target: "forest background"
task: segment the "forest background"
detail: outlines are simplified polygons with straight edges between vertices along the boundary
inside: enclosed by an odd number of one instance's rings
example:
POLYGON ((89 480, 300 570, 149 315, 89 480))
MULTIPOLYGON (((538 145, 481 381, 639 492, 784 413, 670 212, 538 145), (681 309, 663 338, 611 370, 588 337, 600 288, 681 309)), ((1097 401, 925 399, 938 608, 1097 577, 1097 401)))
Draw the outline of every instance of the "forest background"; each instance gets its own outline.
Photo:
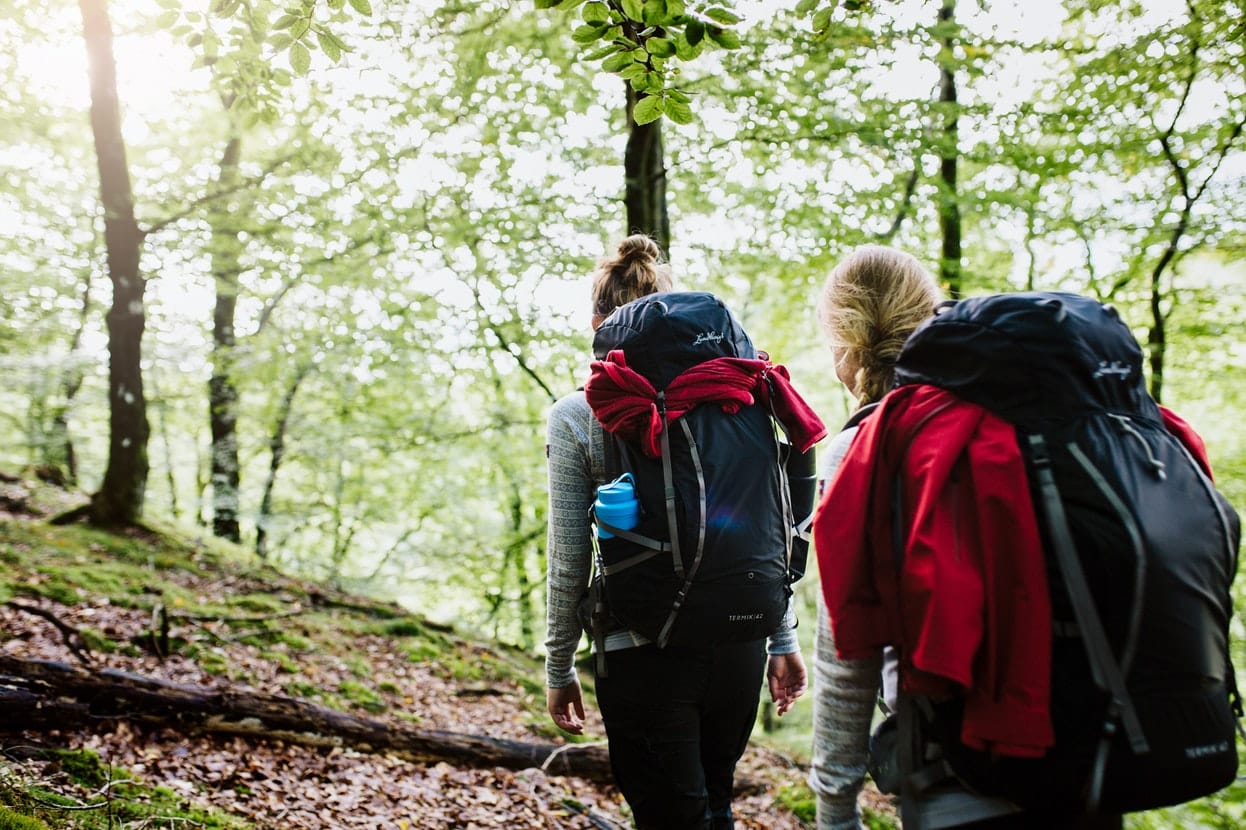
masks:
MULTIPOLYGON (((633 228, 652 233, 669 253, 680 287, 717 291, 832 425, 849 413, 813 317, 816 290, 839 256, 860 243, 885 242, 917 253, 955 297, 1029 288, 1081 291, 1116 305, 1146 349, 1151 390, 1205 436, 1221 488, 1246 510, 1246 438, 1238 427, 1246 393, 1246 13, 1232 0, 1012 3, 954 0, 851 2, 392 2, 325 0, 183 3, 178 0, 8 0, 0 10, 0 219, 0 467, 35 468, 94 494, 86 519, 107 526, 154 518, 203 527, 289 573, 384 598, 535 653, 544 635, 544 411, 587 377, 589 274, 596 259, 633 228)), ((811 619, 816 575, 801 583, 802 619, 811 619)), ((1233 631, 1240 665, 1245 630, 1240 612, 1233 631)))

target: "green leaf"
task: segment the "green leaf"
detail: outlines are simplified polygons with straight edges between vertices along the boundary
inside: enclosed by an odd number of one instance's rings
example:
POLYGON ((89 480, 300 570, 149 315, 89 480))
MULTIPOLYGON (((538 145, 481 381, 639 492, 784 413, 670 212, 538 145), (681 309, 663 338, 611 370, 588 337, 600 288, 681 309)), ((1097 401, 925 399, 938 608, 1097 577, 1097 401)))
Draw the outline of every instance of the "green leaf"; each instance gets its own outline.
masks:
POLYGON ((333 63, 337 63, 340 59, 341 55, 341 50, 334 38, 322 31, 317 31, 316 35, 318 44, 324 53, 333 63))
POLYGON ((345 0, 327 0, 327 4, 330 9, 334 11, 338 11, 342 9, 344 5, 345 0))
POLYGON ((829 28, 833 11, 831 8, 821 8, 813 17, 811 24, 815 32, 825 32, 829 28))
POLYGON ((619 51, 620 47, 615 44, 610 44, 601 47, 581 56, 580 60, 591 62, 600 60, 614 54, 619 51))
POLYGON ((271 47, 276 51, 280 51, 285 49, 293 43, 293 39, 287 34, 280 34, 273 37, 269 42, 271 47))
POLYGON ((561 0, 535 0, 535 7, 539 10, 544 10, 551 9, 558 5, 561 0))
POLYGON ((663 58, 674 56, 676 52, 676 47, 670 40, 662 38, 650 38, 646 43, 646 48, 651 55, 663 58))
POLYGON ((602 62, 602 67, 603 71, 614 73, 624 69, 634 64, 634 61, 629 53, 616 53, 602 62))
POLYGON ((684 0, 666 0, 667 14, 667 20, 674 21, 682 17, 686 14, 686 8, 684 0))
POLYGON ((725 8, 716 6, 710 8, 705 11, 705 15, 711 19, 719 23, 730 25, 736 24, 740 22, 741 18, 733 12, 725 8))
POLYGON ((664 107, 664 100, 658 96, 648 96, 640 99, 636 104, 633 110, 633 119, 638 126, 653 122, 663 115, 664 107))
POLYGON ((608 25, 610 21, 610 15, 609 8, 605 3, 599 2, 589 2, 584 7, 582 11, 582 18, 587 24, 602 26, 608 25))
POLYGON ((741 44, 740 38, 735 31, 728 29, 721 29, 716 27, 712 27, 707 30, 708 37, 720 47, 726 49, 731 50, 740 48, 741 44))
POLYGON ((178 22, 181 17, 181 12, 173 10, 167 11, 159 15, 155 22, 157 27, 163 29, 168 29, 178 22))
POLYGON ((620 76, 625 80, 632 81, 639 78, 643 78, 647 72, 646 68, 643 64, 633 61, 619 72, 620 76))
POLYGON ((663 88, 664 84, 664 78, 660 73, 654 72, 646 72, 644 78, 640 91, 654 93, 660 92, 663 88))
POLYGON ((676 100, 672 97, 667 100, 665 106, 665 114, 672 121, 679 124, 687 124, 692 122, 694 117, 692 109, 688 103, 676 100))
POLYGON ((600 27, 589 25, 584 25, 576 28, 572 33, 572 37, 575 42, 583 44, 591 43, 600 39, 607 30, 600 27))
POLYGON ((667 9, 666 0, 644 0, 642 8, 642 20, 646 25, 655 26, 665 21, 667 14, 667 9))
POLYGON ((625 16, 635 21, 641 21, 643 18, 643 7, 642 0, 621 0, 621 8, 625 16))
POLYGON ((563 11, 573 9, 582 4, 586 0, 560 0, 556 7, 559 10, 563 11))
POLYGON ((349 0, 351 7, 359 14, 365 17, 370 17, 372 14, 372 8, 370 0, 349 0))
POLYGON ((289 49, 289 59, 292 70, 299 75, 306 75, 310 68, 311 60, 310 52, 305 45, 300 42, 294 42, 289 49))
POLYGON ((288 14, 282 14, 273 25, 273 30, 280 30, 289 28, 301 19, 300 17, 288 14))
POLYGON ((685 61, 690 61, 696 58, 703 51, 701 45, 690 45, 684 32, 680 32, 675 41, 676 49, 676 54, 679 59, 685 61))
POLYGON ((690 46, 696 46, 701 43, 705 35, 706 31, 704 24, 698 21, 690 21, 686 28, 686 35, 687 41, 690 46))
POLYGON ((796 13, 801 16, 807 15, 815 9, 822 0, 799 0, 795 8, 796 13))
POLYGON ((692 99, 688 95, 680 90, 673 88, 668 88, 667 93, 668 98, 674 101, 687 104, 692 99))

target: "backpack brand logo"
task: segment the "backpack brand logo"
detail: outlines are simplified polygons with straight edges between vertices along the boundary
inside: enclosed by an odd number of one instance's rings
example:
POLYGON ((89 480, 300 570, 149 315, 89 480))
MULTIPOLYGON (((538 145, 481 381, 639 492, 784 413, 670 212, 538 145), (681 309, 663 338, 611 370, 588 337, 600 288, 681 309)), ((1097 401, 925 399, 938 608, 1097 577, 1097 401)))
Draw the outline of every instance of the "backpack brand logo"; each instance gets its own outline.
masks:
POLYGON ((724 338, 724 334, 717 332, 707 331, 697 335, 693 342, 693 346, 709 343, 720 343, 724 338))
POLYGON ((1223 741, 1217 743, 1188 747, 1185 748, 1184 753, 1188 759, 1196 759, 1208 757, 1229 752, 1229 745, 1227 741, 1223 741))
POLYGON ((1107 362, 1101 361, 1093 376, 1096 380, 1104 377, 1115 376, 1123 380, 1129 377, 1131 371, 1128 366, 1118 361, 1107 362))
POLYGON ((728 614, 727 618, 729 622, 743 622, 764 619, 764 613, 753 613, 751 614, 728 614))

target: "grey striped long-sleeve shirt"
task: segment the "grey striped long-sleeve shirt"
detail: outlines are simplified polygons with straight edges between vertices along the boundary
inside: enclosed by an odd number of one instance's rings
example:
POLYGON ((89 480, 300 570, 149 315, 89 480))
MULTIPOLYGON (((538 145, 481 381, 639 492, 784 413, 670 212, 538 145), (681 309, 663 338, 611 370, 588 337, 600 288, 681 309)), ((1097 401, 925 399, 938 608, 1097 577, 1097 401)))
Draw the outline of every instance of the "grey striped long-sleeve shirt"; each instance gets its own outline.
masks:
MULTIPOLYGON (((587 513, 598 485, 607 481, 604 432, 597 423, 581 390, 561 398, 551 409, 548 417, 547 448, 549 478, 546 671, 548 687, 556 688, 568 685, 576 679, 574 660, 581 640, 582 630, 576 613, 578 602, 591 575, 591 528, 587 513)), ((784 624, 768 641, 769 654, 787 654, 798 650, 793 614, 790 608, 784 624)), ((635 632, 619 631, 608 635, 605 644, 606 651, 643 644, 649 642, 635 632)))
MULTIPOLYGON (((862 660, 842 660, 837 656, 824 598, 819 590, 814 665, 814 743, 809 782, 817 797, 817 830, 858 830, 862 827, 858 805, 858 797, 864 782, 870 725, 878 696, 883 653, 862 660)), ((829 483, 846 453, 858 428, 853 427, 835 436, 827 448, 820 478, 829 483)), ((820 580, 835 579, 835 574, 819 573, 820 580)))

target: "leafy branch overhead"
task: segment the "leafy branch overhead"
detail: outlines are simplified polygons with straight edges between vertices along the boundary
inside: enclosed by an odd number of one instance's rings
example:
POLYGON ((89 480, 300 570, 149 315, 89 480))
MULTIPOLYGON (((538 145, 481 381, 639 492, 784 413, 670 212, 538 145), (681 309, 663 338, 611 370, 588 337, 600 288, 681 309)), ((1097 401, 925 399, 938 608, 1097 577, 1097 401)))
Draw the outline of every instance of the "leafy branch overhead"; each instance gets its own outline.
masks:
MULTIPOLYGON (((287 49, 292 70, 301 75, 307 73, 311 64, 311 51, 318 47, 332 63, 337 63, 343 52, 350 51, 344 42, 326 25, 316 19, 316 13, 320 0, 300 0, 285 9, 284 13, 273 23, 273 29, 280 32, 270 40, 270 45, 274 50, 287 49)), ((365 18, 373 15, 370 0, 322 0, 330 13, 341 12, 348 3, 353 11, 365 18)), ((219 0, 222 5, 235 6, 240 0, 219 0)))
POLYGON ((373 14, 371 0, 293 0, 284 6, 265 0, 212 0, 207 12, 187 8, 180 0, 157 0, 162 10, 154 24, 187 42, 198 54, 198 65, 211 67, 218 77, 235 80, 229 102, 248 104, 250 109, 263 111, 265 101, 251 99, 270 91, 271 87, 289 85, 289 74, 271 64, 268 55, 286 52, 291 71, 303 76, 310 70, 313 52, 319 50, 334 64, 351 49, 337 33, 343 14, 349 13, 368 18, 373 14))
POLYGON ((693 117, 689 96, 673 83, 680 72, 678 63, 694 60, 708 47, 739 49, 741 41, 735 26, 742 20, 730 7, 730 0, 705 3, 667 0, 534 0, 537 9, 580 10, 581 23, 572 30, 572 39, 586 47, 598 45, 581 57, 587 61, 600 61, 602 70, 622 77, 639 96, 633 115, 637 124, 649 123, 665 115, 676 123, 689 123, 693 117))
POLYGON ((833 16, 837 8, 842 6, 845 11, 852 13, 867 11, 874 5, 873 0, 800 0, 795 7, 796 14, 800 17, 808 17, 816 37, 821 38, 826 37, 830 32, 833 16))

